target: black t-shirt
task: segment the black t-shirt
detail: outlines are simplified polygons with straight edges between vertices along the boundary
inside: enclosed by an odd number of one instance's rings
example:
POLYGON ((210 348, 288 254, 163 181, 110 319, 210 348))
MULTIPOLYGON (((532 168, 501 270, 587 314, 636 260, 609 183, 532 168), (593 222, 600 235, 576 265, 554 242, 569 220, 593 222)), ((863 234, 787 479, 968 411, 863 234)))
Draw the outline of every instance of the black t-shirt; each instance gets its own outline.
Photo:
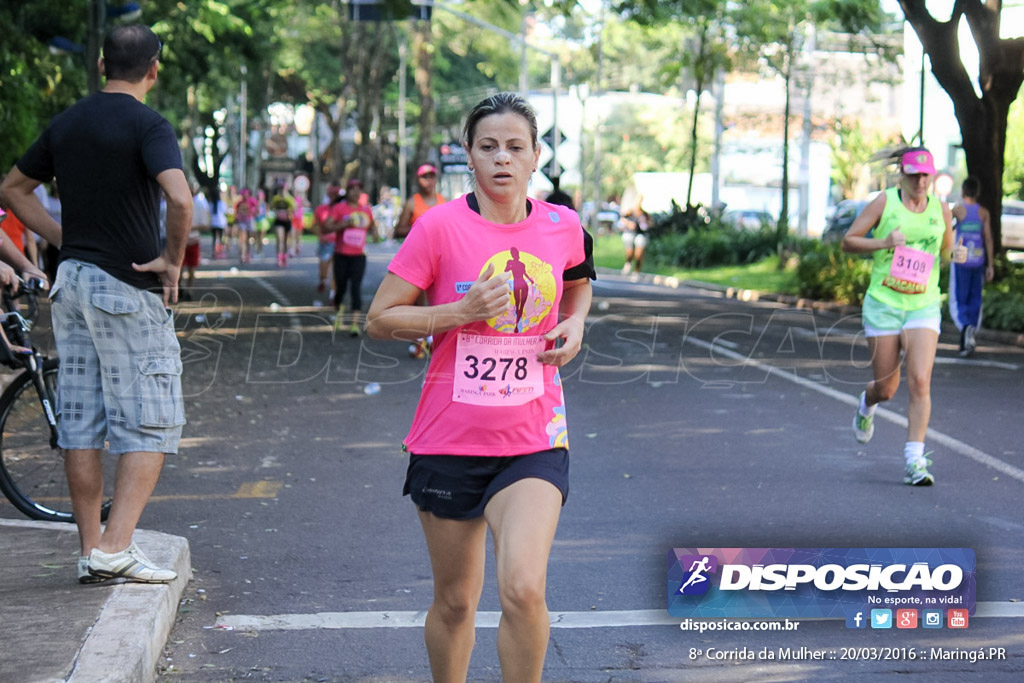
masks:
POLYGON ((128 94, 99 92, 85 98, 54 118, 42 135, 18 161, 17 166, 26 176, 45 183, 56 176, 62 203, 62 236, 61 260, 76 259, 96 265, 121 280, 142 289, 158 288, 160 284, 156 274, 135 272, 130 265, 149 262, 160 255, 159 211, 160 187, 155 178, 166 169, 182 169, 182 160, 174 130, 164 118, 128 94))

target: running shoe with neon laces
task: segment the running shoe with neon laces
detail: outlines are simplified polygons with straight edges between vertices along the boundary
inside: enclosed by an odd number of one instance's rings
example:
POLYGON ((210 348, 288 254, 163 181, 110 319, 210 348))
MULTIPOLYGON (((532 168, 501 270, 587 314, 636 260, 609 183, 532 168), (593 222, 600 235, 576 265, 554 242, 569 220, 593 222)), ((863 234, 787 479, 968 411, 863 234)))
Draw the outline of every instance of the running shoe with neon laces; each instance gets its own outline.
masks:
POLYGON ((333 331, 337 332, 342 329, 343 325, 344 315, 344 307, 339 307, 336 311, 333 323, 333 331))
POLYGON ((77 574, 78 582, 82 584, 92 584, 102 582, 108 580, 106 577, 94 576, 90 574, 88 566, 89 560, 89 556, 79 556, 77 563, 77 574))
POLYGON ((350 326, 348 331, 350 336, 354 338, 361 336, 361 329, 358 323, 352 323, 350 326))
POLYGON ((864 398, 866 392, 862 392, 860 401, 858 403, 858 407, 855 412, 855 416, 853 422, 853 427, 855 434, 855 439, 861 443, 866 443, 870 441, 874 434, 873 416, 864 416, 860 414, 859 404, 864 398))
POLYGON ((91 575, 106 579, 123 578, 129 581, 144 583, 167 583, 177 579, 177 574, 172 570, 156 567, 133 542, 124 550, 113 553, 106 553, 97 549, 91 551, 88 561, 88 570, 91 575))
POLYGON ((934 477, 927 469, 931 464, 931 460, 927 457, 930 452, 907 464, 904 479, 904 484, 914 486, 930 486, 934 484, 934 477))

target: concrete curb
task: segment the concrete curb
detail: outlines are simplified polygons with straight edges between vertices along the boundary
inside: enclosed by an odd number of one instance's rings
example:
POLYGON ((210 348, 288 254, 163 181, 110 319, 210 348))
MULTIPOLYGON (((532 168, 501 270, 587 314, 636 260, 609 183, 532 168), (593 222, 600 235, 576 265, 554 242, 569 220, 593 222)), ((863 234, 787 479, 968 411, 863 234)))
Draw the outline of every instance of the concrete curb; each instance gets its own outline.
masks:
POLYGON ((192 576, 189 545, 185 538, 153 531, 137 530, 133 539, 157 565, 168 567, 177 572, 178 578, 169 584, 155 585, 123 583, 116 586, 80 650, 68 683, 148 683, 156 679, 156 667, 176 618, 178 606, 186 585, 192 576))
MULTIPOLYGON (((154 531, 136 530, 134 540, 156 564, 174 569, 179 577, 169 584, 151 585, 122 582, 109 584, 110 595, 105 601, 68 670, 67 683, 150 683, 156 680, 156 668, 176 618, 179 603, 186 585, 192 576, 189 545, 185 538, 154 531)), ((35 521, 0 519, 0 528, 7 526, 34 529, 55 533, 74 532, 74 525, 35 521)))
MULTIPOLYGON (((618 270, 598 267, 598 273, 605 277, 614 276, 634 282, 664 286, 675 290, 682 286, 714 292, 725 297, 747 302, 766 302, 777 303, 800 309, 808 309, 817 312, 828 313, 841 317, 861 315, 861 306, 809 299, 797 296, 732 287, 727 287, 699 281, 683 280, 670 276, 647 274, 635 274, 623 277, 618 270)), ((1012 346, 1024 347, 1024 333, 1011 332, 981 328, 977 333, 977 339, 1012 346)), ((944 320, 942 325, 944 333, 959 334, 954 325, 944 320)))

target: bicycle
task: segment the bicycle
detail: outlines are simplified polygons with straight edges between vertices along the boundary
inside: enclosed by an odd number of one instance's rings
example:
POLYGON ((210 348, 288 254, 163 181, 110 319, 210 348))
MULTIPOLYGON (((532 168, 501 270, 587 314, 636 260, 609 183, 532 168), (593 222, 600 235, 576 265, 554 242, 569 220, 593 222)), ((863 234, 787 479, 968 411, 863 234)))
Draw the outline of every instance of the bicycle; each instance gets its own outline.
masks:
MULTIPOLYGON (((0 490, 15 507, 30 518, 46 521, 73 522, 62 448, 57 445, 56 394, 59 359, 47 357, 34 346, 29 337, 39 313, 37 297, 45 291, 45 282, 36 278, 31 278, 15 291, 8 287, 0 295, 0 363, 17 372, 0 395, 0 490)), ((103 501, 102 520, 107 518, 111 500, 109 496, 103 501)))

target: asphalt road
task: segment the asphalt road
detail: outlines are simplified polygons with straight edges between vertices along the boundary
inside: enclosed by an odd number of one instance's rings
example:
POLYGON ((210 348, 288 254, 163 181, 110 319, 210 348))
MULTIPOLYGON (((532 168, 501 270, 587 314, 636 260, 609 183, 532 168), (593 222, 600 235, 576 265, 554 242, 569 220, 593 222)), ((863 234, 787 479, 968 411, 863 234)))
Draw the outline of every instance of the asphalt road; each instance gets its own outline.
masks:
MULTIPOLYGON (((904 387, 879 418, 874 439, 867 447, 853 441, 850 424, 856 398, 870 374, 858 321, 766 303, 744 303, 704 290, 646 285, 611 274, 597 283, 585 350, 564 372, 573 465, 572 488, 551 556, 548 590, 550 610, 565 617, 552 631, 545 681, 873 680, 906 675, 922 680, 1020 680, 1024 674, 1024 608, 1020 568, 1024 563, 1024 449, 1021 445, 1024 349, 982 343, 975 359, 959 360, 953 337, 943 337, 933 380, 932 454, 937 485, 927 489, 902 486, 904 387), (978 603, 997 605, 1010 616, 975 617, 966 631, 852 631, 841 621, 805 621, 793 632, 685 632, 665 611, 665 556, 672 547, 968 547, 978 552, 978 603), (964 652, 981 647, 1005 647, 1005 660, 936 660, 936 654, 964 652), (775 654, 804 647, 827 654, 824 661, 757 659, 763 647, 775 654), (900 648, 897 659, 873 659, 884 648, 900 648)), ((409 358, 404 344, 336 336, 315 285, 313 257, 308 255, 280 271, 268 260, 232 271, 227 260, 203 266, 194 302, 179 306, 189 422, 179 457, 170 460, 141 525, 189 538, 195 573, 166 651, 161 681, 426 681, 430 676, 416 614, 430 605, 430 567, 413 505, 401 496, 406 460, 399 447, 413 414, 425 363, 409 358)), ((499 607, 490 563, 470 680, 499 679, 493 618, 499 607)), ((374 244, 364 292, 368 302, 394 249, 374 244)))

